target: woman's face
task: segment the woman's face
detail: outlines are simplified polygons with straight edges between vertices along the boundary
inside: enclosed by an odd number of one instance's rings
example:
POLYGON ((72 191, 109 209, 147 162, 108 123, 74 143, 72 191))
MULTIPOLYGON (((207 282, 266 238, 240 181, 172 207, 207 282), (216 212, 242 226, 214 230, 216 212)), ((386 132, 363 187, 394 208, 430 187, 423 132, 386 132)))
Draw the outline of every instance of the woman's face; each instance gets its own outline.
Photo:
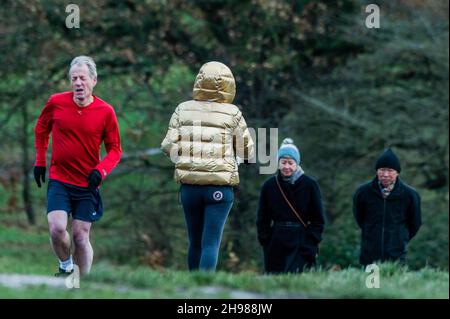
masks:
POLYGON ((297 170, 297 166, 296 161, 290 158, 281 158, 279 161, 279 169, 281 173, 282 176, 287 177, 289 177, 297 170))

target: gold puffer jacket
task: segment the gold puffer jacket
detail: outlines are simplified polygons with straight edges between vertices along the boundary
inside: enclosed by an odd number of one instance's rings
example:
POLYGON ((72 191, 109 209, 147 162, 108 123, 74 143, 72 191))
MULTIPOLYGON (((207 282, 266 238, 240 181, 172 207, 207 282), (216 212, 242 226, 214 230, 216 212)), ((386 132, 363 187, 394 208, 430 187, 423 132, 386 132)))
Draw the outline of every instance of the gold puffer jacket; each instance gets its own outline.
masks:
POLYGON ((225 65, 219 62, 208 62, 202 66, 196 78, 193 91, 193 100, 186 101, 178 105, 171 117, 168 131, 161 145, 162 150, 175 164, 175 171, 174 178, 179 183, 201 185, 228 185, 233 186, 239 183, 237 156, 242 160, 248 160, 254 158, 254 144, 243 115, 236 105, 232 104, 236 91, 234 78, 230 69, 225 65))

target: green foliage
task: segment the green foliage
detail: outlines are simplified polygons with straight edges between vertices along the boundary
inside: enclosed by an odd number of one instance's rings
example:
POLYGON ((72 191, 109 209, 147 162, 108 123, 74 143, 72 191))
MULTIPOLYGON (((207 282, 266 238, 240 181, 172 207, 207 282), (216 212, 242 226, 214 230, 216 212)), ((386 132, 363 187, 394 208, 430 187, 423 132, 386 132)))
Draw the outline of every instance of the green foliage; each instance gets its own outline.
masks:
POLYGON ((350 42, 364 47, 364 51, 333 70, 331 74, 306 85, 301 90, 293 89, 296 107, 286 116, 282 126, 286 128, 284 134, 295 136, 303 156, 303 168, 317 178, 324 194, 324 203, 330 223, 324 237, 322 261, 327 265, 338 264, 354 264, 358 255, 359 233, 356 224, 352 220, 352 195, 359 185, 375 176, 374 163, 385 147, 390 146, 398 153, 403 167, 401 178, 418 190, 422 197, 423 226, 409 248, 409 264, 416 268, 430 265, 448 268, 448 62, 444 57, 448 52, 448 20, 434 17, 433 7, 426 8, 422 11, 408 6, 388 5, 383 18, 383 28, 378 31, 367 29, 362 25, 356 29, 343 29, 350 42))

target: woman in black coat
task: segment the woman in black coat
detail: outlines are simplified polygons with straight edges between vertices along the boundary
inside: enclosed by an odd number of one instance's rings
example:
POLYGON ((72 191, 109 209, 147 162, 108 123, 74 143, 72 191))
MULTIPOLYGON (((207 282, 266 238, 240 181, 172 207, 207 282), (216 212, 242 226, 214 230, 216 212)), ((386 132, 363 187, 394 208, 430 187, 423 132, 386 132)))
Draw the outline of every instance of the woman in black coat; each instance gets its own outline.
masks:
POLYGON ((306 268, 314 266, 325 223, 320 189, 316 181, 305 174, 300 165, 300 153, 290 138, 284 140, 278 152, 279 169, 277 175, 270 177, 264 184, 261 191, 257 219, 258 240, 263 247, 265 263, 265 271, 269 273, 301 272, 306 268))

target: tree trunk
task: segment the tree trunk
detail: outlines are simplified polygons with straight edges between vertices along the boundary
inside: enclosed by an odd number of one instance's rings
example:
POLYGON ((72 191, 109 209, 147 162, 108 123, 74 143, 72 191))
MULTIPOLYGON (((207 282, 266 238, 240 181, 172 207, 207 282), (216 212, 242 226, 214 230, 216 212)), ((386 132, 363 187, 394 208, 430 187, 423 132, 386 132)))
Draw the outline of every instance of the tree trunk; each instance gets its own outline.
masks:
POLYGON ((28 136, 27 132, 28 122, 28 113, 26 103, 24 103, 22 107, 22 117, 23 121, 22 126, 22 138, 21 142, 22 150, 22 160, 23 182, 23 192, 22 192, 24 207, 27 217, 29 223, 34 225, 36 221, 35 219, 35 215, 32 204, 32 200, 30 192, 29 167, 29 163, 28 136))

